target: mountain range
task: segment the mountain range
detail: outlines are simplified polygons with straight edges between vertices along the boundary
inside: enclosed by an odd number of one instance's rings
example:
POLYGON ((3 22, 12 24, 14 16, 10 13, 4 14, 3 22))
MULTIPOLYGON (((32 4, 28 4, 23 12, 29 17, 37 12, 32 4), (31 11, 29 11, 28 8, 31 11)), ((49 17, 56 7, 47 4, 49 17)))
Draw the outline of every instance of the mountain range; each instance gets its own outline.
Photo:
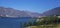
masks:
POLYGON ((43 15, 39 13, 34 13, 27 11, 22 11, 11 8, 0 7, 0 16, 5 17, 38 17, 43 15))
POLYGON ((57 7, 44 12, 42 14, 40 13, 34 13, 27 11, 23 11, 17 10, 12 8, 0 7, 0 16, 5 17, 36 17, 45 16, 43 15, 47 16, 58 15, 60 15, 60 7, 57 7))
POLYGON ((55 7, 57 8, 54 8, 43 13, 43 15, 48 16, 60 15, 60 7, 55 7))

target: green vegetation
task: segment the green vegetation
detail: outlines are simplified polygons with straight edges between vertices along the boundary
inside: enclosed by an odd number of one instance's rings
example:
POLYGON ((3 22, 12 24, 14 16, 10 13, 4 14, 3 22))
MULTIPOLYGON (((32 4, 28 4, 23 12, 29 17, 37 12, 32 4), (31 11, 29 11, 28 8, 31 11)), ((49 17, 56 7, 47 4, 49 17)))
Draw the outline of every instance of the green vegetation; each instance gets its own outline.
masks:
POLYGON ((48 17, 44 17, 40 18, 44 20, 40 21, 36 22, 36 21, 32 23, 33 22, 28 22, 28 24, 26 23, 25 22, 23 26, 26 27, 31 26, 35 26, 39 28, 55 28, 59 26, 60 26, 59 23, 60 25, 60 19, 56 16, 46 16, 48 17))

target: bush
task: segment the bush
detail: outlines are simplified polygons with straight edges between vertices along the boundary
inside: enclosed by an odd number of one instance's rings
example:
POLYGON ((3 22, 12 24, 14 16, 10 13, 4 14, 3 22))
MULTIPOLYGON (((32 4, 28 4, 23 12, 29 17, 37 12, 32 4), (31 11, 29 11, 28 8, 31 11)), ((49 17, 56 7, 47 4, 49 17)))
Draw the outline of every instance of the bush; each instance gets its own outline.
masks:
POLYGON ((57 16, 46 16, 48 17, 43 17, 38 19, 44 19, 44 20, 36 22, 35 20, 32 25, 32 22, 28 22, 28 24, 26 23, 24 23, 24 27, 29 26, 38 26, 42 25, 53 24, 58 24, 56 23, 60 21, 60 19, 57 18, 57 16))

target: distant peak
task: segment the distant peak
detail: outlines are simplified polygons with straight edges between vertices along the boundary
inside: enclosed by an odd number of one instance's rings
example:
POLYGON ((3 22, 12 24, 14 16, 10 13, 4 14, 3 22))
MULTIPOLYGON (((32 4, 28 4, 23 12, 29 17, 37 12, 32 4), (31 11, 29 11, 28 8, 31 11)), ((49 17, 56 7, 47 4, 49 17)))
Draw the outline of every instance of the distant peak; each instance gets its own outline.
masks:
POLYGON ((55 7, 57 8, 54 8, 43 13, 45 15, 49 16, 56 15, 60 15, 60 7, 55 7))
POLYGON ((55 7, 57 8, 53 8, 56 9, 60 9, 60 7, 55 7))

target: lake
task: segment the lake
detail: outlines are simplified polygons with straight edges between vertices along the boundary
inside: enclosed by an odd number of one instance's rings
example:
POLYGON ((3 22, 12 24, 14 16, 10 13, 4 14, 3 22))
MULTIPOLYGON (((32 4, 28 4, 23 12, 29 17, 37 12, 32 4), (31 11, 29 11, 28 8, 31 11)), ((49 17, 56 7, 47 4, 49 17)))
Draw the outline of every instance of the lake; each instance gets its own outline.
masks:
POLYGON ((36 21, 31 18, 23 17, 21 18, 0 18, 0 28, 20 28, 21 23, 20 25, 21 21, 22 23, 26 22, 26 23, 30 21, 32 21, 30 22, 36 21))

